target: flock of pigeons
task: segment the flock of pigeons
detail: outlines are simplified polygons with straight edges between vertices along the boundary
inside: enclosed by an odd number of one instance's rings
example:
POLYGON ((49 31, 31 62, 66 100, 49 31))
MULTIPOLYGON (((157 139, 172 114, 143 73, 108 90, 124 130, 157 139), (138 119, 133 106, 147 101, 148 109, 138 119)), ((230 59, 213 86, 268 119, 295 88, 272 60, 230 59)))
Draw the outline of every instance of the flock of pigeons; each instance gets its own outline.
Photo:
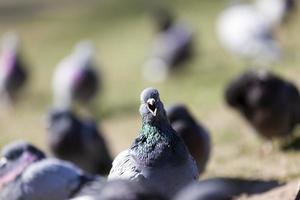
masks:
MULTIPOLYGON (((113 159, 101 131, 94 120, 79 117, 73 110, 73 105, 77 103, 85 105, 92 101, 101 88, 101 77, 96 68, 96 64, 93 59, 93 46, 89 41, 83 41, 76 45, 73 52, 59 63, 54 73, 53 82, 54 106, 48 113, 47 142, 54 157, 48 157, 36 147, 26 141, 17 141, 2 147, 0 163, 0 200, 122 200, 229 200, 242 194, 250 195, 263 192, 281 185, 276 181, 249 180, 234 178, 214 178, 198 181, 199 176, 204 172, 211 153, 211 144, 209 131, 195 119, 187 107, 182 104, 174 104, 165 108, 158 91, 153 88, 145 88, 140 95, 141 128, 137 137, 129 148, 113 159)), ((225 99, 228 105, 240 112, 262 137, 268 139, 279 138, 290 138, 296 125, 300 122, 300 93, 293 83, 265 70, 249 70, 232 80, 225 91, 225 99)), ((274 29, 278 27, 294 4, 292 0, 258 0, 255 5, 236 4, 225 10, 218 22, 218 31, 222 44, 230 51, 257 62, 278 60, 282 52, 273 36, 274 29)), ((158 25, 158 33, 151 52, 143 68, 145 77, 152 81, 163 81, 170 71, 193 56, 193 34, 190 28, 183 23, 175 21, 173 16, 167 11, 158 9, 155 14, 158 25)), ((3 39, 0 61, 0 98, 5 105, 12 105, 16 100, 19 92, 27 79, 26 64, 22 61, 16 34, 9 33, 3 39)))

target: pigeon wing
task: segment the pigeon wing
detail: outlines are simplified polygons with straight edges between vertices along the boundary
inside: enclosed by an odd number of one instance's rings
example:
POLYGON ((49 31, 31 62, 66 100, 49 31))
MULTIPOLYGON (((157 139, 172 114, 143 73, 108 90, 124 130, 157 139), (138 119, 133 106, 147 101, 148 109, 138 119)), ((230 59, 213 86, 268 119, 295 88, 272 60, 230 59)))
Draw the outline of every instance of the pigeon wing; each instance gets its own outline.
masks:
POLYGON ((130 150, 125 150, 118 155, 113 162, 111 171, 110 172, 108 176, 108 179, 122 179, 137 180, 141 178, 143 179, 144 177, 141 171, 132 155, 130 154, 130 150))

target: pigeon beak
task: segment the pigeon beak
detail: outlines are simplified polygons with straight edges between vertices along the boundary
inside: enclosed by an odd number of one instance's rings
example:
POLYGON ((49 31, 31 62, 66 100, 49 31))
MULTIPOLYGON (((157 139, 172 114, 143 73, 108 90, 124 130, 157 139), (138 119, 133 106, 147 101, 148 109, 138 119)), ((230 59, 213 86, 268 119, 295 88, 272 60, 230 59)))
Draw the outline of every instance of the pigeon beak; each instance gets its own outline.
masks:
POLYGON ((3 157, 0 159, 0 168, 2 168, 6 165, 8 161, 7 162, 7 158, 3 157))
POLYGON ((153 116, 156 116, 157 112, 157 109, 155 105, 155 99, 151 98, 147 100, 147 107, 149 111, 150 111, 153 116))

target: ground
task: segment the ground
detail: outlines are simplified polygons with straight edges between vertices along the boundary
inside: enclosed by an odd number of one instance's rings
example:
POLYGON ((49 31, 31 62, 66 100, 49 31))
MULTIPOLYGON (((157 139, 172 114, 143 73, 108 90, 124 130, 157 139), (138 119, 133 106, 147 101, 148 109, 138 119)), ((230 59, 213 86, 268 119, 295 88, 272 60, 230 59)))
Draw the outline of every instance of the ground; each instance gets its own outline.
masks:
MULTIPOLYGON (((14 110, 0 112, 0 147, 16 139, 25 139, 47 151, 45 123, 46 113, 50 107, 52 99, 51 86, 51 76, 58 61, 69 53, 74 43, 82 39, 89 38, 94 42, 97 50, 97 58, 104 81, 103 90, 93 105, 93 114, 99 122, 99 126, 103 131, 114 155, 128 147, 136 136, 140 127, 140 120, 138 111, 139 103, 139 94, 143 88, 150 86, 158 88, 162 99, 166 105, 176 102, 185 103, 199 120, 210 130, 213 143, 212 155, 204 177, 227 176, 268 179, 278 179, 282 181, 297 180, 300 176, 300 153, 295 151, 282 152, 275 148, 272 152, 266 154, 260 149, 266 143, 255 134, 254 130, 235 112, 226 106, 223 99, 223 91, 229 80, 242 71, 249 67, 249 63, 229 54, 220 47, 215 32, 215 20, 227 1, 190 0, 186 1, 174 0, 164 1, 164 5, 171 8, 194 28, 196 39, 197 53, 195 57, 183 70, 171 75, 169 79, 163 83, 155 84, 143 80, 141 74, 141 66, 147 54, 153 35, 152 21, 147 12, 148 2, 140 0, 128 0, 120 1, 116 0, 104 1, 88 0, 84 1, 58 0, 51 1, 27 0, 2 0, 0 4, 0 33, 10 30, 15 30, 22 36, 24 55, 31 73, 30 82, 14 110)), ((300 60, 299 19, 299 13, 277 31, 277 35, 285 52, 282 62, 270 66, 271 70, 290 80, 300 87, 300 81, 298 77, 300 60)))

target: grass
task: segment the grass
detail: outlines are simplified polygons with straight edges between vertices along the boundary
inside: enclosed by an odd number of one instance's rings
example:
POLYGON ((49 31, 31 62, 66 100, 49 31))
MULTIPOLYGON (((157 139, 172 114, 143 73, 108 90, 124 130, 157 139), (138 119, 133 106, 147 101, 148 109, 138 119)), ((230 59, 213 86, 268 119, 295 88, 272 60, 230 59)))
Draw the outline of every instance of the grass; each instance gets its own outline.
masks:
MULTIPOLYGON (((299 154, 295 152, 283 153, 275 149, 271 154, 266 155, 261 152, 262 141, 255 135, 255 131, 236 113, 226 107, 223 100, 223 90, 229 80, 247 67, 244 61, 230 55, 220 47, 215 35, 215 21, 222 8, 226 5, 225 1, 201 1, 193 0, 187 1, 172 0, 164 1, 164 4, 174 9, 175 13, 183 17, 193 26, 196 35, 197 55, 180 73, 174 74, 164 83, 155 84, 144 81, 141 76, 141 66, 147 53, 152 37, 152 27, 151 20, 146 11, 145 1, 132 0, 122 1, 113 0, 105 1, 88 0, 84 2, 67 0, 61 1, 44 1, 32 0, 24 1, 16 0, 12 2, 7 0, 0 3, 0 9, 7 12, 0 12, 0 34, 12 29, 17 31, 23 39, 24 56, 30 65, 31 75, 31 80, 23 97, 13 112, 0 114, 0 147, 9 142, 22 138, 30 141, 47 151, 45 140, 46 131, 44 118, 47 110, 51 104, 51 75, 58 61, 69 53, 74 43, 82 39, 89 38, 94 42, 97 49, 97 59, 100 64, 99 69, 103 75, 104 83, 104 90, 95 103, 95 115, 106 136, 114 154, 128 147, 136 136, 140 126, 140 121, 138 112, 139 102, 139 94, 144 87, 151 86, 158 88, 166 105, 176 102, 182 102, 188 105, 195 115, 211 132, 213 143, 213 153, 204 177, 219 176, 236 176, 258 178, 277 178, 281 180, 287 180, 296 178, 300 176, 299 167, 300 163, 299 154)), ((272 70, 291 80, 300 86, 300 79, 298 78, 300 61, 299 18, 299 13, 292 22, 282 27, 278 32, 278 36, 286 53, 282 62, 272 67, 272 70)))

